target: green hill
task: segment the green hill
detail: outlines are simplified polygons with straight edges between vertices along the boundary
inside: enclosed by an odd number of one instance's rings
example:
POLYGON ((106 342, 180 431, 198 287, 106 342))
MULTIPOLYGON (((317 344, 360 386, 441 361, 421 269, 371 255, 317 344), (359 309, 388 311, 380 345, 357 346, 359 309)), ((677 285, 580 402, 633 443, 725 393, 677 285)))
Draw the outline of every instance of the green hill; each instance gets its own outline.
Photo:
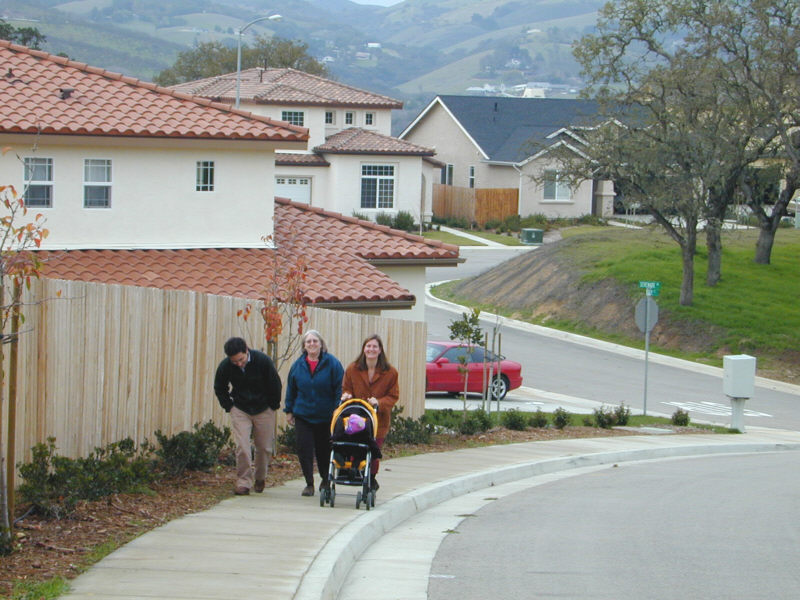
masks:
MULTIPOLYGON (((409 94, 461 93, 473 85, 512 85, 534 80, 578 85, 577 67, 569 52, 572 41, 593 25, 601 0, 406 0, 389 7, 360 5, 346 0, 292 0, 279 6, 282 21, 255 24, 245 33, 245 41, 257 34, 305 41, 314 57, 325 59, 333 76, 347 83, 404 98, 409 94)), ((3 14, 14 26, 34 26, 47 36, 45 50, 146 80, 173 63, 178 52, 202 41, 217 40, 234 47, 237 29, 251 20, 270 13, 260 0, 218 0, 204 3, 197 0, 78 0, 64 3, 55 0, 5 0, 3 14)))

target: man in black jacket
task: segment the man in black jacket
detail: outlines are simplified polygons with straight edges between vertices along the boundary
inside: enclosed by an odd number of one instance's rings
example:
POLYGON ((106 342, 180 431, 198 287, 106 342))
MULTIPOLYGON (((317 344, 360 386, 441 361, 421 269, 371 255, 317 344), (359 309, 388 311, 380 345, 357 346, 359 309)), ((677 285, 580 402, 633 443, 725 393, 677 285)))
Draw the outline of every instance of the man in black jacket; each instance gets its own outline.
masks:
POLYGON ((236 446, 237 480, 234 492, 238 495, 247 495, 252 487, 257 494, 264 491, 266 475, 273 444, 277 409, 280 405, 282 386, 278 373, 269 357, 262 352, 248 348, 243 338, 231 337, 224 345, 225 358, 220 363, 215 374, 214 391, 223 409, 231 414, 232 429, 236 446), (255 475, 251 456, 251 434, 255 451, 255 475))

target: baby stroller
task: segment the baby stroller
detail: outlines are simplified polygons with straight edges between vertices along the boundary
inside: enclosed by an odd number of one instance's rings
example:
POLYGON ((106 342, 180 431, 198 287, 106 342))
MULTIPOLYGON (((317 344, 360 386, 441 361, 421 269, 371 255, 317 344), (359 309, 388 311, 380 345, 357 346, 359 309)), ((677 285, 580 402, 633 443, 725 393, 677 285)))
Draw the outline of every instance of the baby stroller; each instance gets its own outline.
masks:
POLYGON ((320 491, 320 506, 328 505, 335 507, 336 485, 358 486, 362 489, 356 493, 356 510, 364 502, 366 510, 374 507, 376 491, 372 489, 371 461, 381 457, 381 452, 375 440, 374 434, 377 429, 377 413, 367 401, 354 398, 342 403, 334 412, 331 422, 331 452, 329 472, 329 489, 320 491))

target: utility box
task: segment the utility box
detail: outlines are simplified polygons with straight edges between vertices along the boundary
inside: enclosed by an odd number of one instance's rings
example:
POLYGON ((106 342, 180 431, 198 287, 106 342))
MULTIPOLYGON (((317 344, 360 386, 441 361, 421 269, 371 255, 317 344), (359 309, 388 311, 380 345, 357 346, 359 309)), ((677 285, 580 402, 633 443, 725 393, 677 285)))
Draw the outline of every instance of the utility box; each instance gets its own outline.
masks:
POLYGON ((527 228, 522 228, 520 234, 520 239, 521 243, 528 245, 543 244, 543 230, 539 229, 527 228))
POLYGON ((754 383, 756 368, 756 358, 752 356, 741 354, 743 355, 729 355, 723 357, 723 366, 724 370, 723 381, 723 390, 726 395, 732 398, 752 398, 754 391, 754 383))

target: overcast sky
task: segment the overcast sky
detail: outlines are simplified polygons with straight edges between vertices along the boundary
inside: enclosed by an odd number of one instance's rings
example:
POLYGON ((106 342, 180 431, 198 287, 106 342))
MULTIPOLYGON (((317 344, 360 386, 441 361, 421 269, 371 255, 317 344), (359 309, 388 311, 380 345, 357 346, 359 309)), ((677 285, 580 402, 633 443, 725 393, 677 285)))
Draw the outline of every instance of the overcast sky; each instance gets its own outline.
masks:
POLYGON ((368 4, 384 6, 390 6, 398 3, 404 0, 350 0, 358 4, 368 4))

